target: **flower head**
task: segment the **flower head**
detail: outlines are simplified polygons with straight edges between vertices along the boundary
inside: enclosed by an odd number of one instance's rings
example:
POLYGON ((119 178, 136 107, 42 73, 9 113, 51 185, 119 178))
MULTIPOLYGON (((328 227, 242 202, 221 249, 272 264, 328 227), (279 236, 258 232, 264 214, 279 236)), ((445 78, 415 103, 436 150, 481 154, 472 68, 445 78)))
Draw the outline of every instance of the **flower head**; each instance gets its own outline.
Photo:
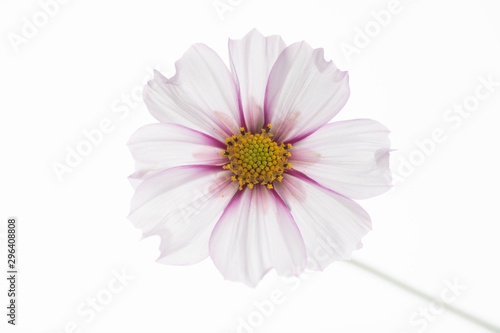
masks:
POLYGON ((216 266, 226 278, 255 286, 268 271, 274 268, 281 275, 298 275, 305 269, 322 270, 334 260, 350 259, 352 251, 361 247, 361 238, 372 228, 369 216, 353 199, 369 198, 387 191, 390 187, 388 129, 374 120, 362 119, 329 123, 347 101, 349 94, 348 75, 323 58, 323 49, 312 49, 305 41, 286 46, 279 36, 264 37, 254 29, 242 39, 229 41, 231 72, 218 55, 204 44, 194 44, 176 64, 176 75, 168 79, 158 72, 144 89, 143 97, 150 112, 160 122, 140 128, 130 139, 129 147, 136 161, 136 172, 129 178, 135 189, 129 218, 146 236, 159 235, 161 239, 159 263, 179 265, 193 264, 210 256, 216 266))

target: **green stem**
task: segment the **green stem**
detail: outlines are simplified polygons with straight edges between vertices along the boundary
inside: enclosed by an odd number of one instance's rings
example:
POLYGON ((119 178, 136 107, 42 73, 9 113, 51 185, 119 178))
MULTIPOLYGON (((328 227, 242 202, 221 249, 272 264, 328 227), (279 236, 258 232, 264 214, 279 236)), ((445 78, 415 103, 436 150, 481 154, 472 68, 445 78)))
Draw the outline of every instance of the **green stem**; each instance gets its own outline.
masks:
MULTIPOLYGON (((344 261, 351 264, 384 280, 408 292, 425 300, 430 301, 436 301, 436 298, 421 291, 407 284, 395 279, 384 273, 361 262, 354 260, 344 261)), ((474 316, 444 302, 440 302, 440 305, 445 309, 464 319, 493 332, 500 333, 500 328, 484 320, 474 316)))

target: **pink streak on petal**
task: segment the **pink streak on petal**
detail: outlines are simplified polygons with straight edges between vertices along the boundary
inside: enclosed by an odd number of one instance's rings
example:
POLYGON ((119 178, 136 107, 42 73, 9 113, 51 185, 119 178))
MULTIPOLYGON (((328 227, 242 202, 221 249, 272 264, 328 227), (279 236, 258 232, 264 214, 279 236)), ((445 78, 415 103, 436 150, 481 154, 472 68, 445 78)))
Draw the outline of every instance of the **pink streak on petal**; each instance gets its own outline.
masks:
POLYGON ((237 88, 232 76, 225 64, 215 52, 204 44, 194 44, 176 63, 176 73, 170 80, 156 70, 153 80, 148 82, 143 91, 143 98, 151 114, 161 122, 173 122, 204 132, 222 141, 227 137, 238 132, 239 126, 242 122, 239 110, 237 88))
POLYGON ((235 40, 229 40, 229 50, 231 67, 233 75, 238 87, 239 93, 241 109, 244 115, 246 129, 254 133, 264 127, 264 102, 267 82, 271 69, 280 53, 286 46, 280 36, 269 36, 265 37, 255 29, 254 29, 241 39, 235 40))
POLYGON ((230 181, 231 172, 212 166, 182 166, 163 171, 154 176, 147 179, 139 186, 132 200, 129 218, 135 226, 143 231, 144 237, 159 235, 161 239, 160 249, 161 253, 158 261, 165 264, 184 265, 196 263, 207 257, 209 253, 208 242, 213 228, 239 186, 234 182, 230 181))
POLYGON ((284 178, 282 182, 275 185, 276 191, 287 205, 298 226, 306 246, 308 258, 308 269, 315 270, 324 270, 332 261, 350 259, 352 252, 362 246, 361 240, 371 229, 371 220, 367 213, 356 203, 350 199, 326 188, 299 172, 291 170, 284 178))
POLYGON ((136 162, 135 172, 129 179, 134 187, 143 180, 165 169, 182 165, 194 165, 203 164, 220 166, 225 164, 229 161, 220 153, 227 146, 218 140, 206 134, 180 125, 168 123, 156 123, 144 126, 139 129, 133 134, 128 143, 128 146, 136 162))
POLYGON ((290 151, 292 155, 289 160, 295 170, 299 170, 326 187, 355 199, 366 199, 383 193, 391 188, 391 176, 389 166, 390 141, 388 137, 389 131, 386 127, 375 121, 368 119, 351 120, 331 123, 324 125, 314 133, 301 141, 295 143, 290 151))
POLYGON ((210 241, 210 255, 216 266, 226 278, 230 280, 243 282, 250 286, 255 286, 270 269, 275 268, 279 275, 299 275, 305 265, 305 249, 301 235, 287 208, 274 191, 270 191, 259 184, 251 190, 247 188, 234 196, 214 228, 210 241))
POLYGON ((270 74, 266 89, 265 108, 265 123, 273 124, 273 131, 276 142, 295 142, 306 137, 333 118, 342 108, 348 100, 349 94, 349 81, 347 72, 339 71, 331 61, 325 62, 322 49, 313 49, 305 42, 293 44, 284 49, 276 61, 270 74))

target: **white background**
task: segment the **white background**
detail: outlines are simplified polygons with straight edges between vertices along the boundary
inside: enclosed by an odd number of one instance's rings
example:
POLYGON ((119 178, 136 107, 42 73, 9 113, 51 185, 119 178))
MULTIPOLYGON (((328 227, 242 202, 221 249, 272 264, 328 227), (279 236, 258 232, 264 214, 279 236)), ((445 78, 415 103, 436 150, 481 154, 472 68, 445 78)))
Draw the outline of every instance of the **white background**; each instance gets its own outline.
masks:
POLYGON ((131 134, 142 125, 153 122, 144 105, 133 96, 150 76, 151 68, 158 68, 167 76, 174 75, 174 62, 195 42, 207 43, 227 61, 227 38, 240 38, 256 26, 264 35, 280 34, 288 44, 303 40, 325 49, 325 57, 350 72, 351 98, 337 119, 373 118, 390 127, 393 152, 391 162, 393 172, 400 175, 411 156, 418 162, 388 194, 360 202, 372 217, 374 229, 364 240, 364 246, 353 258, 439 299, 448 281, 455 279, 468 289, 459 292, 452 305, 500 327, 500 222, 499 201, 500 85, 458 124, 444 118, 450 108, 472 98, 482 76, 500 83, 500 7, 497 0, 401 0, 398 14, 349 59, 340 45, 355 45, 356 29, 365 29, 374 19, 370 12, 387 8, 389 1, 333 1, 321 0, 295 1, 233 0, 232 10, 218 16, 213 0, 185 1, 142 0, 72 1, 60 5, 56 13, 16 50, 8 36, 21 35, 25 18, 31 21, 42 10, 38 1, 5 0, 0 3, 1 179, 1 271, 6 272, 6 218, 15 215, 19 221, 19 287, 18 327, 6 324, 7 280, 0 282, 1 332, 72 332, 72 321, 81 332, 236 332, 240 318, 251 325, 253 332, 384 332, 388 333, 441 332, 489 332, 447 311, 415 324, 415 314, 430 303, 346 262, 335 263, 323 272, 306 274, 302 280, 285 281, 271 272, 254 290, 238 283, 225 281, 209 259, 195 266, 176 267, 157 264, 159 238, 140 239, 140 233, 126 218, 133 191, 126 178, 133 170, 133 161, 125 145, 131 134), (107 118, 113 127, 82 161, 59 180, 53 168, 54 162, 64 163, 68 152, 86 139, 83 132, 97 128, 107 118), (447 138, 424 157, 415 142, 431 138, 435 128, 441 128, 447 138), (108 300, 108 286, 121 271, 134 278, 108 300), (274 289, 282 293, 281 302, 261 315, 254 302, 268 302, 274 289), (91 309, 86 302, 98 296, 109 302, 92 315, 77 313, 78 309, 91 309))

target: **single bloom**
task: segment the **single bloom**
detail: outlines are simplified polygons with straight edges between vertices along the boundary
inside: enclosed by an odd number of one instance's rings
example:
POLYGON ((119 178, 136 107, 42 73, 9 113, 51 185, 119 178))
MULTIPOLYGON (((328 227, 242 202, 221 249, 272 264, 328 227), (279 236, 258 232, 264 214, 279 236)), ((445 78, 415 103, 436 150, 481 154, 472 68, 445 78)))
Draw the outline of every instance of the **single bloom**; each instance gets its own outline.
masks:
POLYGON ((370 118, 328 123, 347 102, 350 92, 347 72, 339 70, 331 61, 325 61, 322 49, 313 49, 305 41, 286 46, 280 36, 264 36, 254 29, 241 39, 229 41, 229 69, 215 52, 204 44, 194 44, 176 63, 176 75, 168 79, 157 71, 144 89, 143 97, 149 111, 159 122, 142 127, 133 134, 128 144, 136 163, 135 173, 129 177, 135 192, 131 204, 130 221, 143 231, 144 236, 159 235, 161 239, 159 263, 175 265, 193 264, 210 257, 226 279, 243 282, 254 287, 267 272, 274 268, 280 276, 298 275, 305 269, 322 270, 333 261, 350 259, 352 252, 362 246, 361 239, 371 228, 370 216, 352 199, 367 199, 390 189, 389 155, 390 147, 387 128, 370 118))

